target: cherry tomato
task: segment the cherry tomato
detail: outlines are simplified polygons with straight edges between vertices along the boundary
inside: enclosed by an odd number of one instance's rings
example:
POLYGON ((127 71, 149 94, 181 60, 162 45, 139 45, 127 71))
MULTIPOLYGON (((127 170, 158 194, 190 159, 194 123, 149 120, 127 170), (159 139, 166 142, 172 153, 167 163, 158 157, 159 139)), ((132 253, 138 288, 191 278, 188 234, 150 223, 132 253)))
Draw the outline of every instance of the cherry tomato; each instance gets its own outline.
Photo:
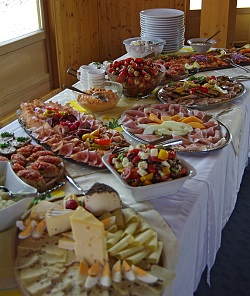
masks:
POLYGON ((134 179, 140 178, 140 175, 138 173, 138 167, 135 167, 131 169, 131 173, 132 172, 131 178, 134 179))
POLYGON ((169 150, 168 153, 169 151, 168 155, 168 159, 175 159, 176 157, 176 152, 173 150, 169 150))
POLYGON ((153 173, 153 174, 157 173, 157 170, 154 164, 150 163, 152 164, 149 164, 147 169, 148 171, 148 173, 153 173))
POLYGON ((141 160, 140 156, 138 155, 137 155, 132 159, 132 163, 135 165, 138 164, 141 160))

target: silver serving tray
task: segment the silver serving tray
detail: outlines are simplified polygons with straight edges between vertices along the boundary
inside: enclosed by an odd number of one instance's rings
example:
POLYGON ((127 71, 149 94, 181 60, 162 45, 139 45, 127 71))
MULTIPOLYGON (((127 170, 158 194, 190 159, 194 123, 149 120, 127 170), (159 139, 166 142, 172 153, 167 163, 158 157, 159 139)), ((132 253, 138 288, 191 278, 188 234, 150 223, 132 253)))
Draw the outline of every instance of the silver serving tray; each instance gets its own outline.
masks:
MULTIPOLYGON (((228 145, 231 141, 232 140, 232 136, 229 130, 226 125, 225 125, 220 121, 214 117, 217 121, 219 124, 219 126, 222 136, 225 140, 222 144, 215 147, 203 147, 202 149, 198 150, 191 149, 185 148, 185 150, 181 148, 183 146, 179 145, 175 145, 169 147, 172 147, 170 148, 178 152, 187 153, 205 153, 218 150, 223 148, 228 145)), ((132 139, 138 143, 149 144, 155 144, 155 141, 152 142, 141 139, 129 131, 127 129, 124 125, 121 125, 122 128, 125 134, 132 138, 132 139)), ((211 118, 214 116, 208 115, 206 115, 207 121, 211 118)), ((171 141, 171 140, 168 136, 167 141, 171 141)), ((162 140, 164 141, 164 136, 162 140)), ((160 144, 159 142, 156 144, 160 144)))
MULTIPOLYGON (((240 88, 240 92, 235 96, 227 100, 223 100, 219 102, 215 102, 207 105, 197 104, 182 104, 179 102, 177 103, 173 98, 173 102, 170 104, 179 104, 183 106, 188 108, 192 108, 201 110, 205 110, 207 109, 216 107, 233 101, 237 99, 244 94, 246 90, 244 85, 236 79, 234 79, 236 81, 240 88)), ((164 88, 168 87, 168 84, 165 85, 158 89, 156 96, 159 101, 164 104, 169 104, 163 98, 164 88)), ((229 80, 231 80, 234 78, 229 78, 229 80)))

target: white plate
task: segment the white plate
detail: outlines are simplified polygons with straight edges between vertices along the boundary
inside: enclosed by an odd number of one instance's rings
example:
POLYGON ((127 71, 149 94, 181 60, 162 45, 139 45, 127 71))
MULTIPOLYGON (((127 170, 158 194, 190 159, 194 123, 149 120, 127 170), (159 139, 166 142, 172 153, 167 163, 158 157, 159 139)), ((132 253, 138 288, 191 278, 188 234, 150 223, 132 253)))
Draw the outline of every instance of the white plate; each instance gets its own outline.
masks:
POLYGON ((169 18, 178 17, 176 18, 182 17, 184 16, 184 12, 180 10, 164 8, 157 8, 153 9, 149 9, 141 11, 140 12, 140 16, 143 16, 149 18, 158 18, 156 19, 165 18, 169 18))
POLYGON ((168 195, 176 193, 179 190, 186 180, 196 175, 196 169, 188 163, 181 157, 177 156, 177 158, 181 160, 182 165, 186 168, 187 172, 187 176, 150 185, 137 187, 133 187, 129 185, 121 178, 119 173, 109 164, 108 160, 110 153, 106 154, 102 157, 103 162, 106 166, 120 182, 126 188, 130 190, 133 196, 137 202, 141 202, 147 200, 154 199, 160 197, 165 197, 168 195))
POLYGON ((21 180, 15 173, 12 169, 10 163, 6 161, 2 161, 4 162, 0 162, 0 178, 6 175, 4 185, 14 193, 19 193, 23 192, 30 193, 34 193, 34 197, 27 197, 22 199, 7 207, 0 210, 0 232, 14 225, 16 221, 23 213, 28 206, 34 198, 37 192, 36 188, 30 186, 21 180))

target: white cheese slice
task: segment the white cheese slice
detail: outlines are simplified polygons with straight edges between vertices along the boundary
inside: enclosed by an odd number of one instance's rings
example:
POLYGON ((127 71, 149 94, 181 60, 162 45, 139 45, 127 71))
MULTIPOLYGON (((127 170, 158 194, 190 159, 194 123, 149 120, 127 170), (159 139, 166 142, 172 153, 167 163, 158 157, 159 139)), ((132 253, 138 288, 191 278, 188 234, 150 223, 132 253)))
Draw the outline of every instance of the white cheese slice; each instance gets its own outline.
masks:
POLYGON ((53 210, 48 210, 46 213, 46 221, 47 229, 49 236, 52 236, 59 233, 64 232, 70 229, 71 228, 70 219, 69 219, 72 214, 74 211, 69 209, 55 210, 51 209, 53 210))
POLYGON ((62 209, 62 207, 56 203, 54 203, 47 201, 43 200, 32 208, 30 215, 30 219, 40 221, 44 219, 47 211, 51 209, 62 209))
POLYGON ((76 256, 78 261, 85 261, 90 267, 95 261, 99 261, 103 265, 108 259, 106 247, 106 241, 104 231, 104 227, 103 223, 98 220, 95 216, 81 207, 78 207, 70 217, 71 225, 73 233, 75 240, 75 250, 76 256))
POLYGON ((75 248, 75 241, 67 237, 61 237, 63 238, 59 239, 58 244, 58 248, 70 250, 74 250, 75 248))

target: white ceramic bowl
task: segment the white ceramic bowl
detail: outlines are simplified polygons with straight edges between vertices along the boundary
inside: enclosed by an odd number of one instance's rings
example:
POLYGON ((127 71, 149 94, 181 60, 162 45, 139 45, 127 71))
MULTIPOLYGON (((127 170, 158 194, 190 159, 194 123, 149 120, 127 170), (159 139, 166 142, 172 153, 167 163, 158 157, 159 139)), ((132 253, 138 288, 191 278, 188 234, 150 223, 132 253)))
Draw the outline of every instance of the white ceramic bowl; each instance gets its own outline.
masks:
POLYGON ((5 175, 5 180, 4 185, 14 193, 19 193, 23 192, 30 193, 34 193, 34 197, 27 197, 22 199, 7 207, 0 210, 0 232, 14 225, 17 219, 22 215, 25 210, 29 205, 34 198, 37 192, 37 189, 28 185, 19 178, 12 169, 10 163, 6 161, 2 161, 4 162, 0 162, 0 177, 1 181, 5 175))
POLYGON ((153 38, 139 37, 135 37, 133 38, 129 38, 123 41, 123 43, 125 46, 127 52, 131 57, 136 58, 144 57, 152 53, 153 53, 155 57, 159 55, 162 51, 165 43, 165 40, 160 38, 153 38), (150 42, 149 44, 143 45, 132 45, 131 42, 137 42, 135 41, 142 42, 146 42, 146 43, 150 42))
POLYGON ((199 52, 207 52, 213 45, 217 43, 216 40, 214 40, 212 39, 207 42, 204 42, 208 39, 206 38, 194 38, 187 40, 187 43, 192 47, 194 51, 199 52))
POLYGON ((187 172, 187 176, 171 180, 144 186, 137 187, 133 187, 128 184, 122 179, 120 175, 108 162, 109 154, 105 154, 102 159, 105 166, 109 169, 125 188, 129 189, 137 202, 140 202, 160 197, 165 197, 168 195, 176 193, 179 190, 186 180, 196 175, 196 171, 194 167, 193 167, 183 159, 177 155, 177 158, 181 160, 182 165, 186 168, 187 172))

